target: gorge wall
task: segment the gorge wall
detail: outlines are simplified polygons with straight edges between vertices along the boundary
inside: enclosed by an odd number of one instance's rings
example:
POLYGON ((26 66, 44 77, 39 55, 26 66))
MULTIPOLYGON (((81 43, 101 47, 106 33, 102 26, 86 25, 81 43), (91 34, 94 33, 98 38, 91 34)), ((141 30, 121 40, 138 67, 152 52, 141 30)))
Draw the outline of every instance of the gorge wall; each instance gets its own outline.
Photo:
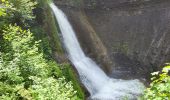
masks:
POLYGON ((170 0, 54 0, 55 4, 59 6, 66 14, 72 25, 77 34, 77 36, 85 53, 89 56, 93 58, 108 74, 110 76, 117 78, 133 78, 146 77, 146 74, 159 69, 161 65, 169 61, 170 61, 170 0))

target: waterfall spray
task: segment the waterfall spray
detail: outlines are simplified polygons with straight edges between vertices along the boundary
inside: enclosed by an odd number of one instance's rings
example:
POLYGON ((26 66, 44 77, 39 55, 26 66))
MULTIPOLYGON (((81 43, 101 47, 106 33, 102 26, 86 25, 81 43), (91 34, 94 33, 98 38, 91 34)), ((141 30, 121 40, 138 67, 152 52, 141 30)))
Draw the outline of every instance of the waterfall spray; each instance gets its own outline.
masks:
POLYGON ((64 45, 68 54, 70 61, 73 63, 77 70, 80 77, 81 81, 90 93, 91 94, 90 98, 92 99, 103 100, 120 100, 126 97, 129 99, 135 99, 140 95, 143 93, 144 85, 138 80, 128 80, 114 79, 107 76, 93 60, 86 56, 81 48, 74 31, 65 14, 53 3, 51 3, 50 6, 54 13, 57 21, 58 21, 59 27, 61 31, 63 39, 64 45))

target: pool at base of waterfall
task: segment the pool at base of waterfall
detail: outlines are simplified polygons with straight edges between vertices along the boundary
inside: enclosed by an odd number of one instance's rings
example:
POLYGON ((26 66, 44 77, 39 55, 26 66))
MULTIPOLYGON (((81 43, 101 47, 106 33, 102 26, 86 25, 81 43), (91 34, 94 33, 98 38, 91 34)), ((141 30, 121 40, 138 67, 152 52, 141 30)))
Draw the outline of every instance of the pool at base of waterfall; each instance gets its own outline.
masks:
POLYGON ((104 85, 98 92, 90 97, 89 100, 137 100, 137 98, 141 96, 145 88, 145 86, 138 80, 137 79, 133 80, 128 80, 114 79, 110 79, 110 82, 109 83, 104 85))

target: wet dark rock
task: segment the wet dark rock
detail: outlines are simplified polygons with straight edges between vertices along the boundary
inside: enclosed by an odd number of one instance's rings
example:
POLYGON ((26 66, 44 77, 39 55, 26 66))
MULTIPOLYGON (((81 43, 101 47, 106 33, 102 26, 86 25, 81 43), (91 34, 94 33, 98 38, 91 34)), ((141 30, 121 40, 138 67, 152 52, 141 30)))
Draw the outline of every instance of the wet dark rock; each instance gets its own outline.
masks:
POLYGON ((69 19, 75 31, 83 49, 87 55, 93 58, 108 74, 110 76, 118 78, 131 78, 144 77, 148 76, 150 72, 155 71, 160 69, 162 65, 170 60, 170 0, 79 0, 79 2, 76 0, 54 0, 57 5, 65 12, 69 19))

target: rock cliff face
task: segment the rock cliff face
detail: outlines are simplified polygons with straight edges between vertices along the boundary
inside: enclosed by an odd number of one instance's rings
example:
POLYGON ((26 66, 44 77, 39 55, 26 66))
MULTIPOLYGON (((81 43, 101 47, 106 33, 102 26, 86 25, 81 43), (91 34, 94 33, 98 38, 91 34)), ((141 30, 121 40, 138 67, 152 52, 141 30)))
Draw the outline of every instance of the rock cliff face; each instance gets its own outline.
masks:
POLYGON ((54 0, 57 5, 65 12, 73 27, 77 34, 79 40, 83 49, 87 55, 95 59, 97 63, 105 67, 101 67, 112 77, 125 78, 130 78, 142 77, 152 71, 158 70, 163 63, 170 62, 170 0, 54 0))

